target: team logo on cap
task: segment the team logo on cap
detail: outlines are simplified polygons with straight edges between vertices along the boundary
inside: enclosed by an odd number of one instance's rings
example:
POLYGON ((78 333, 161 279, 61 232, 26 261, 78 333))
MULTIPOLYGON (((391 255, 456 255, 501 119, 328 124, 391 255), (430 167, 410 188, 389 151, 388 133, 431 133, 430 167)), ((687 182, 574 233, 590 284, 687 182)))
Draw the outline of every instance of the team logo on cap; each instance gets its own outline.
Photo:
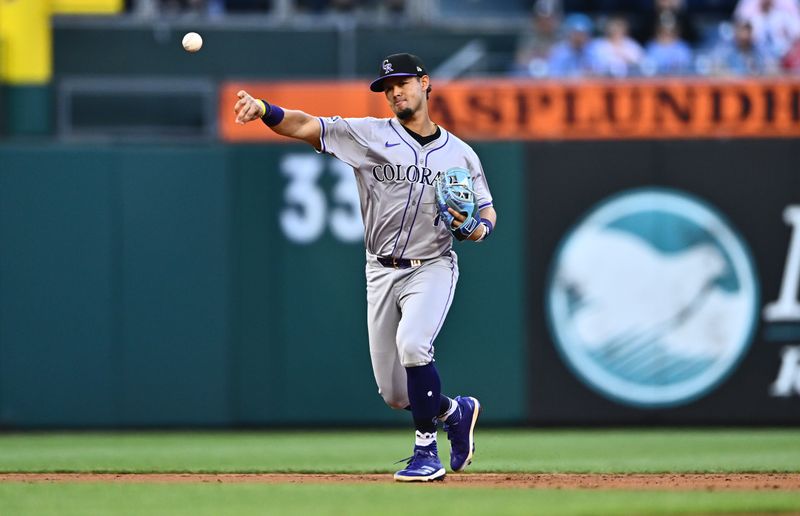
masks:
POLYGON ((564 239, 556 255, 547 295, 547 311, 556 348, 577 377, 602 395, 628 405, 652 408, 681 405, 708 393, 733 371, 749 346, 757 317, 758 284, 747 245, 714 207, 697 198, 678 190, 640 189, 622 193, 596 206, 564 239))
POLYGON ((384 74, 387 74, 393 72, 393 68, 391 63, 390 63, 388 59, 385 59, 382 65, 382 68, 384 72, 384 74))

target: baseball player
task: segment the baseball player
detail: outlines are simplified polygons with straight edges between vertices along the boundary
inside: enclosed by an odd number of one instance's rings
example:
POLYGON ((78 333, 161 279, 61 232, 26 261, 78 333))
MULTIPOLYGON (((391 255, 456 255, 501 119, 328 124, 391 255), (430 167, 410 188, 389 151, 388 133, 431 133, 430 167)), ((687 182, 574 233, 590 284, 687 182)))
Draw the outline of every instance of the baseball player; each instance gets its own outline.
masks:
POLYGON ((383 93, 394 115, 393 119, 318 117, 296 110, 284 109, 239 90, 234 109, 239 125, 260 119, 277 134, 308 142, 318 152, 329 153, 354 168, 365 230, 369 346, 373 371, 380 395, 392 409, 410 409, 416 429, 414 451, 405 468, 394 474, 397 481, 426 481, 443 479, 446 472, 439 459, 437 449, 437 423, 442 421, 451 445, 451 470, 460 471, 471 463, 474 451, 474 430, 481 407, 476 397, 460 396, 453 399, 441 394, 440 378, 434 363, 434 341, 450 308, 459 274, 457 254, 452 250, 453 238, 482 243, 492 232, 497 218, 479 157, 466 143, 436 124, 429 118, 428 103, 432 83, 420 58, 406 53, 390 55, 381 62, 379 76, 369 86, 373 92, 383 93), (449 183, 461 183, 463 196, 470 198, 475 208, 472 213, 452 203, 437 202, 437 186, 446 191, 449 183))

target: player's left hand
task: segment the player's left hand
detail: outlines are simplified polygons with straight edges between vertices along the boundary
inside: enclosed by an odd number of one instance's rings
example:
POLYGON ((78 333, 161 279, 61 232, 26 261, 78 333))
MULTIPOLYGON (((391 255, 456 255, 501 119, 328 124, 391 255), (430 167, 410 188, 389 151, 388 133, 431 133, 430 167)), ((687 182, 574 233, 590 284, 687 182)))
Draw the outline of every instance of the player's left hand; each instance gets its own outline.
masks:
POLYGON ((466 216, 450 207, 448 207, 448 212, 453 216, 453 220, 451 226, 454 229, 458 228, 466 220, 466 216))
MULTIPOLYGON (((452 208, 448 208, 448 212, 453 216, 453 221, 451 226, 454 230, 461 226, 466 219, 466 216, 452 208)), ((469 240, 479 240, 483 235, 486 229, 482 224, 478 226, 477 231, 470 235, 469 240)))

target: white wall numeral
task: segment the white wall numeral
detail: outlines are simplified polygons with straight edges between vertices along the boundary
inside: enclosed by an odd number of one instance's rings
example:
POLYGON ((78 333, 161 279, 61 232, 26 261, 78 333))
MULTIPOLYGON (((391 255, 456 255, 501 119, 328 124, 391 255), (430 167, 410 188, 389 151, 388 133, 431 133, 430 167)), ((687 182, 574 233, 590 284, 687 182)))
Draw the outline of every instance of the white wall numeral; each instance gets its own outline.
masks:
POLYGON ((317 181, 323 169, 323 164, 316 156, 292 154, 286 156, 282 159, 280 167, 283 174, 289 177, 289 182, 284 192, 286 206, 281 212, 280 221, 283 232, 292 241, 305 244, 313 242, 320 237, 324 229, 326 205, 325 197, 317 185, 317 181))
POLYGON ((363 240, 363 230, 359 198, 354 173, 349 166, 337 160, 309 154, 288 154, 282 158, 280 165, 281 173, 289 179, 284 192, 285 205, 280 214, 280 223, 283 233, 290 241, 301 244, 310 244, 322 237, 328 221, 331 232, 338 240, 349 243, 363 240), (328 169, 335 179, 330 202, 326 199, 325 194, 319 183, 326 169, 326 163, 328 169))

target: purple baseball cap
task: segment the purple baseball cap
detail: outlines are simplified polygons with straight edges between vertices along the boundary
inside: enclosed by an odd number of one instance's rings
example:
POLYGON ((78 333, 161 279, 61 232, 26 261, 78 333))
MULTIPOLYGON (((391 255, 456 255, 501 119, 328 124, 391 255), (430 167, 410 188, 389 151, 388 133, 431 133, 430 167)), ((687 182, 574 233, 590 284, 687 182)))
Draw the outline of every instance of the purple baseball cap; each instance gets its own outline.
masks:
POLYGON ((424 65, 420 58, 412 54, 404 53, 390 55, 383 60, 380 66, 379 77, 372 82, 369 89, 374 92, 383 92, 383 80, 388 77, 416 76, 421 77, 428 74, 424 65))

